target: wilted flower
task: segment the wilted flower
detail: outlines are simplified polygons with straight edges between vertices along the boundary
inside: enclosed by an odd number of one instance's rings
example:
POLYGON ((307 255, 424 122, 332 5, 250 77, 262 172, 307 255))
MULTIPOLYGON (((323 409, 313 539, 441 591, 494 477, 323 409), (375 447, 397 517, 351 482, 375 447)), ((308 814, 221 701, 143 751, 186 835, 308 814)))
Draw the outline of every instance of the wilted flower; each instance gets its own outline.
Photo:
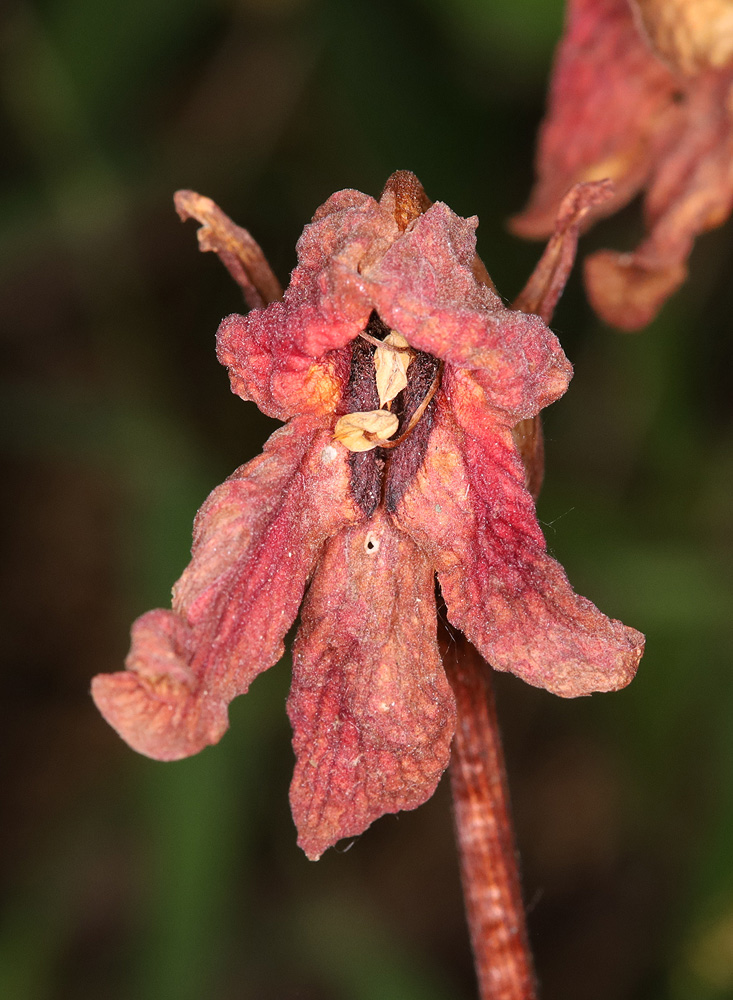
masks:
POLYGON ((733 7, 732 0, 568 0, 566 29, 557 54, 547 116, 540 134, 537 164, 538 180, 527 209, 512 222, 518 234, 537 238, 551 233, 556 209, 563 195, 574 183, 608 177, 615 182, 616 196, 594 211, 596 216, 611 214, 644 188, 644 213, 647 236, 636 250, 630 253, 598 252, 585 261, 585 278, 590 300, 601 317, 620 328, 633 329, 646 325, 687 276, 686 261, 697 235, 724 222, 733 207, 733 7))
MULTIPOLYGON (((290 798, 302 848, 314 859, 341 837, 357 834, 383 813, 416 807, 430 796, 448 762, 455 721, 455 700, 443 670, 436 640, 435 573, 451 620, 494 666, 565 697, 619 688, 633 678, 644 638, 574 594, 560 565, 547 555, 512 428, 564 393, 571 374, 569 362, 541 317, 504 307, 475 252, 476 219, 461 219, 442 203, 430 204, 415 177, 402 171, 391 178, 380 201, 351 190, 336 193, 319 209, 298 243, 298 262, 283 300, 222 321, 217 347, 236 393, 287 424, 270 437, 262 455, 241 468, 211 494, 195 520, 192 561, 173 590, 173 610, 154 610, 137 619, 126 672, 96 677, 92 693, 103 715, 135 750, 164 761, 188 756, 219 740, 227 728, 227 705, 283 654, 283 640, 303 603, 293 654, 293 679, 288 705, 297 760, 290 798)), ((572 261, 579 218, 606 189, 588 184, 567 201, 555 238, 522 296, 541 313, 552 309, 572 261)), ((202 245, 216 248, 236 274, 228 235, 212 242, 210 226, 202 245)))

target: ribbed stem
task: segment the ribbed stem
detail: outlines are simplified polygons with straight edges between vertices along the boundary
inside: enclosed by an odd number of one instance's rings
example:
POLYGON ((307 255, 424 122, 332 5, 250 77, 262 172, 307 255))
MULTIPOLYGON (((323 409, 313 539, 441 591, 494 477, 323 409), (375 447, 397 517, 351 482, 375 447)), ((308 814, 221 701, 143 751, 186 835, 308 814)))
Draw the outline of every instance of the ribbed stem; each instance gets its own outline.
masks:
POLYGON ((456 696, 458 719, 451 760, 451 779, 454 814, 464 896, 481 1000, 536 1000, 536 991, 532 959, 529 949, 519 879, 502 748, 497 721, 490 668, 462 634, 446 634, 441 644, 446 670, 456 696))

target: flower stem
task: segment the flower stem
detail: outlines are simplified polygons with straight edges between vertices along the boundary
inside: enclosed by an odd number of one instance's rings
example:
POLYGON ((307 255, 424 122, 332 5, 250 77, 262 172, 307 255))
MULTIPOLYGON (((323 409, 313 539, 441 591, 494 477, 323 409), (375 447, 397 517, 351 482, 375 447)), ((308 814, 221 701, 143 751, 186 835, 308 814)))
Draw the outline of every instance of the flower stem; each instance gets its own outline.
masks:
POLYGON ((532 959, 529 950, 509 805, 509 797, 501 743, 496 714, 490 668, 462 633, 445 633, 441 644, 446 670, 456 696, 458 719, 451 760, 451 781, 455 822, 465 903, 481 1000, 535 1000, 536 993, 532 959))

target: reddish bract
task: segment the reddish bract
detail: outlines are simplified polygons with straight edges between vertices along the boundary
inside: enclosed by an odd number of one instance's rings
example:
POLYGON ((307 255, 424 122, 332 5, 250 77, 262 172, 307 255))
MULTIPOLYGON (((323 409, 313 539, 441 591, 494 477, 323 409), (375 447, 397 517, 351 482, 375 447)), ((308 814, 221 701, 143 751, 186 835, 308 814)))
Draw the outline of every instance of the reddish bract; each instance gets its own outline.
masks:
MULTIPOLYGON (((261 456, 241 468, 209 497, 196 518, 192 561, 174 589, 173 610, 152 610, 135 623, 126 672, 95 677, 93 695, 106 720, 138 751, 163 761, 184 757, 218 741, 227 727, 227 704, 283 653, 283 640, 305 598, 293 654, 293 683, 288 704, 297 762, 290 798, 302 848, 313 859, 342 837, 358 834, 383 813, 414 807, 429 798, 448 762, 455 723, 455 702, 441 665, 436 638, 435 573, 451 620, 494 666, 565 697, 620 688, 633 677, 644 645, 641 634, 607 618, 570 588, 562 568, 547 555, 512 428, 564 393, 572 368, 545 322, 567 277, 582 216, 607 189, 603 184, 582 186, 565 202, 554 239, 520 300, 537 315, 505 308, 475 254, 475 219, 461 219, 442 204, 430 205, 415 178, 401 171, 391 179, 380 202, 354 191, 340 191, 319 210, 298 243, 298 263, 282 301, 222 321, 218 336, 219 357, 229 370, 233 391, 288 424, 273 435, 261 456), (393 329, 410 345, 406 388, 384 403, 399 419, 394 438, 370 449, 349 451, 333 434, 343 414, 379 410, 374 340, 382 342, 393 329)), ((255 286, 242 281, 246 294, 257 294, 255 286)))
POLYGON ((511 223, 518 234, 538 238, 551 233, 559 201, 575 182, 609 178, 615 183, 616 196, 592 212, 592 219, 611 214, 644 188, 645 239, 633 253, 600 252, 585 261, 585 280, 591 302, 602 319, 625 330, 645 326, 687 276, 686 261, 697 235, 724 222, 733 207, 733 129, 731 115, 733 32, 729 0, 589 0, 568 0, 567 26, 556 56, 547 117, 541 129, 537 161, 538 180, 527 208, 511 223))

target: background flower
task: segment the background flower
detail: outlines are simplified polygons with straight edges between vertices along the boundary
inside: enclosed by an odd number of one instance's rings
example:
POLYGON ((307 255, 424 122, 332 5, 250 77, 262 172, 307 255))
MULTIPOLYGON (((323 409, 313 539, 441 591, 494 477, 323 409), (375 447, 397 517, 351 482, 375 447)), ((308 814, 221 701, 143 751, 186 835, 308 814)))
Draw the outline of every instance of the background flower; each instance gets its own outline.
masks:
POLYGON ((697 235, 726 221, 733 204, 733 6, 726 0, 568 0, 565 31, 556 55, 546 117, 539 135, 536 182, 528 207, 511 222, 516 233, 528 236, 548 235, 559 200, 575 182, 609 177, 616 185, 616 197, 598 208, 595 217, 611 214, 642 190, 646 237, 633 252, 600 251, 585 261, 585 277, 589 298, 601 318, 623 329, 643 328, 687 278, 686 260, 697 235))

